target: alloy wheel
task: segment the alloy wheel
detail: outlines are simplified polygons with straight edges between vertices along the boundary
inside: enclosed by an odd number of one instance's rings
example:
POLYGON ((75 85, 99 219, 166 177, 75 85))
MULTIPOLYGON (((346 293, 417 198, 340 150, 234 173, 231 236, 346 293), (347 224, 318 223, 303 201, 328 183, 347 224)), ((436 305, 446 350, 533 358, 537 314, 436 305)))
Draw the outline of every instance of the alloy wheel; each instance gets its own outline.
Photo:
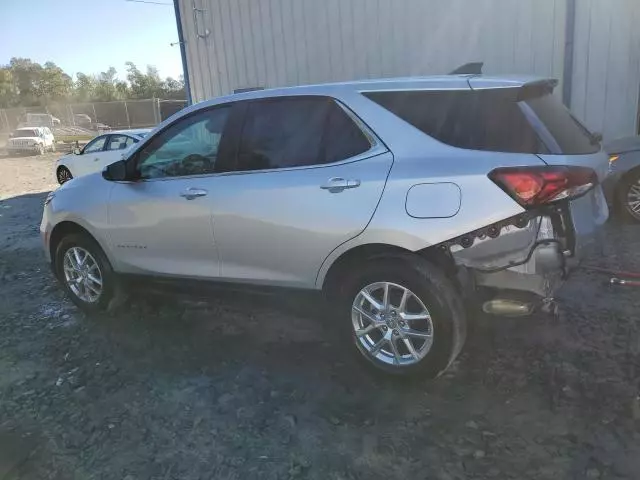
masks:
POLYGON ((626 207, 629 213, 636 219, 640 220, 640 177, 633 184, 629 185, 627 192, 626 199, 626 207))
POLYGON ((402 367, 418 364, 429 352, 433 344, 433 323, 429 311, 417 295, 407 288, 397 284, 388 282, 378 282, 366 286, 357 294, 352 305, 352 323, 358 348, 365 355, 391 366, 402 367))
POLYGON ((93 303, 97 302, 101 295, 103 290, 103 280, 102 273, 98 264, 94 258, 88 251, 83 248, 75 246, 68 249, 64 256, 63 262, 63 266, 65 281, 70 290, 81 300, 88 303, 93 303))
POLYGON ((63 167, 59 169, 57 173, 57 177, 59 184, 62 184, 72 179, 72 175, 68 169, 63 167))

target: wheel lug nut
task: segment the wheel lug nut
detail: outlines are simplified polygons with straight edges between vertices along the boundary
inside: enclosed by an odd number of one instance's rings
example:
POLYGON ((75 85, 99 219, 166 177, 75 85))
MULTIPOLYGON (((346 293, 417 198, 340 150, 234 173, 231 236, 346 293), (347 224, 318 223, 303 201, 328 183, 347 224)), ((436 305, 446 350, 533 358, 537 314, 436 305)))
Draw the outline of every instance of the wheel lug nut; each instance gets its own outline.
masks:
POLYGON ((388 327, 387 326, 383 326, 383 331, 385 331, 385 333, 388 329, 388 327))
POLYGON ((394 328, 393 333, 395 336, 399 335, 399 334, 398 330, 395 330, 394 328))

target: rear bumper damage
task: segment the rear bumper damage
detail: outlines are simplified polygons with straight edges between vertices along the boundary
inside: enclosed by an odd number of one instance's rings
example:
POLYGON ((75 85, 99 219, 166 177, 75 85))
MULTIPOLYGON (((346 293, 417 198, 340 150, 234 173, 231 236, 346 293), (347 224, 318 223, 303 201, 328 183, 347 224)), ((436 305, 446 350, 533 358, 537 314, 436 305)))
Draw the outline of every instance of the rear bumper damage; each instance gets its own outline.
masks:
POLYGON ((556 207, 539 212, 529 212, 447 242, 445 246, 451 254, 458 268, 466 271, 464 277, 473 282, 473 287, 477 290, 495 292, 496 296, 526 298, 541 300, 550 300, 583 257, 597 245, 597 235, 582 235, 578 238, 568 209, 556 207))

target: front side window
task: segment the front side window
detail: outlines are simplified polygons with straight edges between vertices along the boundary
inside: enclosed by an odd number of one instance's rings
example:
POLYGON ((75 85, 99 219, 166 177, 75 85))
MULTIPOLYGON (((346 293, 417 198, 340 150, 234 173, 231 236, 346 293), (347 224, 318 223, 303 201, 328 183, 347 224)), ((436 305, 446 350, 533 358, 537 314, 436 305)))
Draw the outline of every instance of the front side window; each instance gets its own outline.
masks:
POLYGON ((367 151, 372 146, 361 130, 336 102, 327 97, 290 97, 255 101, 248 106, 238 153, 237 170, 248 171, 318 165, 344 160, 367 151))
POLYGON ((106 140, 106 136, 98 137, 87 144, 83 151, 83 154, 98 152, 103 150, 106 140))
POLYGON ((130 147, 135 143, 133 138, 126 135, 111 135, 110 139, 107 146, 107 150, 111 151, 116 150, 123 150, 130 147))
POLYGON ((137 166, 141 179, 149 179, 214 173, 219 147, 231 108, 230 106, 224 106, 202 111, 179 120, 168 128, 157 135, 141 150, 138 157, 137 166))

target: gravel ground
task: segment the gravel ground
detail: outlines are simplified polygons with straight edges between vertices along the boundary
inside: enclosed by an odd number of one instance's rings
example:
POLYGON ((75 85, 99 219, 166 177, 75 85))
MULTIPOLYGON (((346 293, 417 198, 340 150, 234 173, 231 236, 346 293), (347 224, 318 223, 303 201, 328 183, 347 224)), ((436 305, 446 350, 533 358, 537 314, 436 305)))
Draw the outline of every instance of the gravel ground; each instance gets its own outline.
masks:
MULTIPOLYGON (((38 231, 42 202, 48 190, 55 187, 51 157, 0 158, 0 479, 315 479, 319 480, 397 478, 436 479, 633 479, 640 473, 639 332, 637 321, 640 299, 635 290, 606 288, 603 277, 579 271, 561 292, 559 318, 540 316, 516 320, 472 317, 471 333, 464 353, 451 371, 435 382, 381 380, 362 369, 342 347, 318 305, 300 301, 231 295, 200 302, 138 300, 116 315, 85 319, 62 295, 41 255, 38 231)), ((594 264, 640 270, 640 226, 608 226, 603 255, 594 264)))

